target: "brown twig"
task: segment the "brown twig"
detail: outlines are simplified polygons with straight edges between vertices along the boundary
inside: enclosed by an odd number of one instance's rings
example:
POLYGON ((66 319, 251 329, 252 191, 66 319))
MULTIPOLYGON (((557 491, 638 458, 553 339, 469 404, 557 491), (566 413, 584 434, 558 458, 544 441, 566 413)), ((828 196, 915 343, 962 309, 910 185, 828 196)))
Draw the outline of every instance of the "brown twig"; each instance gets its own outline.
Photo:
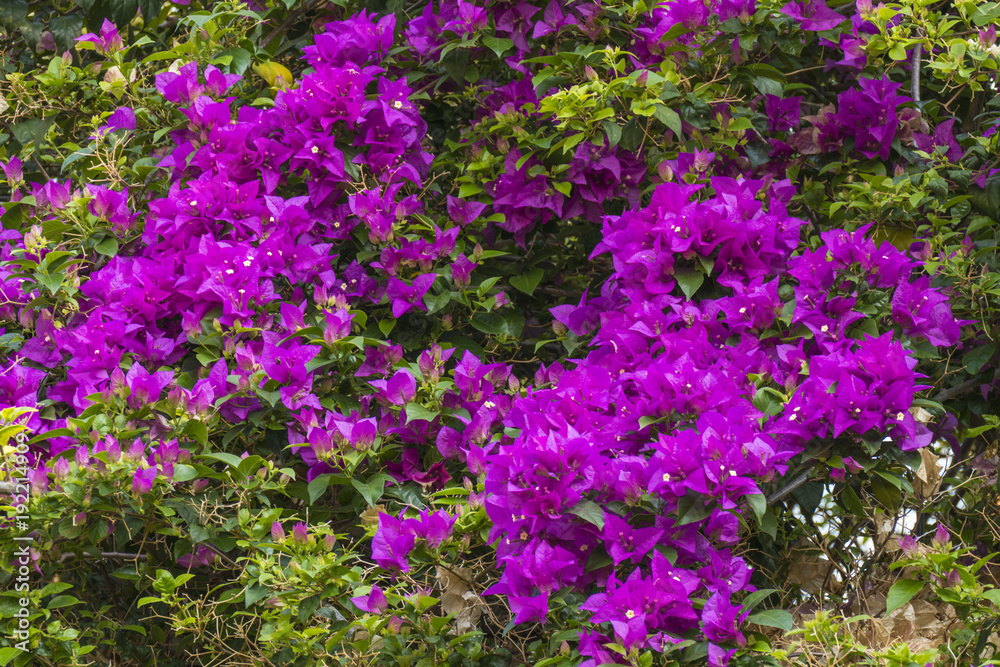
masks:
POLYGON ((15 482, 0 482, 0 494, 12 495, 15 494, 16 490, 19 486, 26 487, 30 489, 30 485, 26 484, 19 484, 15 482))
POLYGON ((810 474, 810 470, 806 470, 794 477, 783 487, 771 495, 767 499, 767 504, 771 505, 782 500, 809 480, 810 474))
POLYGON ((982 384, 989 384, 978 378, 974 378, 944 390, 934 396, 931 400, 940 403, 953 397, 961 394, 973 388, 982 384))
MULTIPOLYGON (((121 552, 102 552, 97 556, 91 554, 85 553, 80 554, 83 558, 96 560, 105 559, 134 560, 145 561, 149 557, 145 554, 121 552)), ((78 555, 74 553, 61 554, 59 561, 60 563, 71 560, 78 555)))

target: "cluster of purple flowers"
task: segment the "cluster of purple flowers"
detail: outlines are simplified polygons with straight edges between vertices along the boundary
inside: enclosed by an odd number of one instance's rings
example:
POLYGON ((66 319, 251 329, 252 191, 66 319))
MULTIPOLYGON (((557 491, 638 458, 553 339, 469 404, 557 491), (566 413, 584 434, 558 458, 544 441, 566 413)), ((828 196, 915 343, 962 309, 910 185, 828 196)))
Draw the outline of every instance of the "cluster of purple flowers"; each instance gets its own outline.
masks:
POLYGON ((390 570, 409 571, 410 567, 407 557, 416 545, 418 539, 422 540, 430 550, 440 547, 450 536, 456 518, 441 510, 435 511, 423 510, 417 518, 395 518, 382 512, 379 517, 379 526, 372 543, 372 557, 380 567, 390 570))
MULTIPOLYGON (((107 436, 92 446, 81 445, 75 448, 74 463, 81 470, 86 470, 90 476, 100 477, 119 467, 134 468, 131 491, 136 494, 150 493, 156 479, 160 478, 170 483, 174 477, 176 464, 189 461, 191 456, 189 451, 181 447, 176 439, 146 443, 137 438, 125 449, 113 436, 107 436)), ((51 476, 56 485, 71 473, 71 464, 68 458, 60 457, 55 460, 51 469, 51 476)), ((35 491, 40 493, 50 489, 49 475, 45 468, 39 467, 34 471, 31 481, 35 491)))
POLYGON ((579 335, 596 329, 590 353, 571 370, 551 368, 535 379, 541 387, 515 402, 504 424, 520 433, 490 457, 486 476, 487 504, 503 576, 492 592, 506 594, 519 621, 544 621, 550 596, 567 586, 597 590, 582 608, 593 611, 592 623, 610 623, 611 635, 596 629, 580 646, 593 665, 621 661, 603 645, 612 640, 628 649, 661 649, 698 627, 711 642, 710 664, 721 664, 728 656, 722 645, 740 643, 738 596, 749 589, 749 567, 726 547, 737 542, 739 501, 771 478, 814 437, 884 433, 907 449, 927 444, 931 435, 909 414, 915 391, 920 389, 912 357, 893 332, 951 346, 960 334, 942 295, 923 279, 909 280, 915 263, 887 243, 878 248, 860 232, 826 232, 821 248, 794 257, 802 221, 787 215, 790 183, 713 178, 714 196, 698 199, 700 187, 665 183, 657 188, 649 205, 606 220, 604 238, 595 253, 611 252, 615 272, 600 297, 554 310, 554 316, 579 335), (850 335, 849 326, 866 316, 853 309, 860 284, 928 305, 898 317, 880 337, 850 335), (679 272, 709 271, 730 294, 716 299, 676 297, 679 272), (789 397, 776 416, 754 408, 755 392, 771 382, 789 397), (814 334, 793 344, 785 341, 800 322, 814 334), (790 282, 787 298, 779 288, 790 282))

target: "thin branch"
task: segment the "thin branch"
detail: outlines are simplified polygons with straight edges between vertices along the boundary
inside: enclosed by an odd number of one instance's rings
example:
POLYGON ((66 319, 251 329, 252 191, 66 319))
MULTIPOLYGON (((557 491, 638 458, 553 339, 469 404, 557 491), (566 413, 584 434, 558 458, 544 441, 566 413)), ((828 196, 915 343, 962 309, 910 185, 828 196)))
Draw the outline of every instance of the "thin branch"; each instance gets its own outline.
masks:
POLYGON ((911 63, 911 94, 915 102, 921 102, 920 89, 921 59, 922 53, 922 45, 918 43, 914 48, 911 63))
MULTIPOLYGON (((97 556, 86 553, 81 554, 83 558, 95 560, 106 559, 132 560, 145 561, 149 557, 145 554, 118 552, 102 552, 97 556)), ((61 563, 75 558, 78 555, 74 553, 67 553, 60 556, 59 562, 61 563)))
POLYGON ((239 565, 220 550, 213 545, 204 542, 204 546, 205 546, 229 564, 235 569, 239 569, 239 565))
POLYGON ((930 400, 940 403, 953 397, 961 394, 977 386, 984 384, 988 384, 977 378, 973 378, 957 385, 941 391, 930 400))
POLYGON ((767 504, 771 505, 782 500, 809 480, 810 476, 810 471, 806 470, 793 478, 783 487, 767 498, 767 504))

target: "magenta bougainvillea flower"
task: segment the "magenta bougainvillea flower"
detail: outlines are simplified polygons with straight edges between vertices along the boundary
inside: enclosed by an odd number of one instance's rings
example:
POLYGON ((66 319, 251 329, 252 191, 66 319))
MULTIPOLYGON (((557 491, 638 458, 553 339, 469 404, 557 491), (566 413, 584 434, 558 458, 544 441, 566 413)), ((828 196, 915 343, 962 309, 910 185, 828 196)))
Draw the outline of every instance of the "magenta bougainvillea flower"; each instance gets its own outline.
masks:
POLYGON ((133 492, 138 494, 151 492, 154 479, 157 477, 157 470, 154 466, 150 468, 141 468, 137 470, 133 478, 133 484, 132 488, 133 492))
POLYGON ((350 598, 351 602, 361 610, 369 613, 382 614, 388 609, 388 604, 387 599, 382 589, 377 586, 372 586, 371 591, 366 595, 358 596, 350 598))
POLYGON ((844 16, 829 8, 823 0, 809 0, 797 2, 791 2, 783 6, 780 11, 784 14, 797 20, 800 29, 810 31, 824 31, 833 29, 846 20, 844 16))
POLYGON ((78 42, 91 43, 99 53, 108 53, 123 49, 123 42, 115 25, 105 17, 99 34, 87 33, 74 39, 78 42))

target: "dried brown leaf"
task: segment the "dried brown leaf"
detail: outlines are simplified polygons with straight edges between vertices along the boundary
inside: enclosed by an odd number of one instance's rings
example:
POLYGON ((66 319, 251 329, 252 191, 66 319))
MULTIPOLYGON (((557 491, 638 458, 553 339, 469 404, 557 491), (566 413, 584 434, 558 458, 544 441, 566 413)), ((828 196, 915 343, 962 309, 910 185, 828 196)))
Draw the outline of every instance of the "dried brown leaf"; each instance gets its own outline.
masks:
POLYGON ((929 448, 925 448, 920 451, 922 462, 915 474, 913 482, 914 492, 922 498, 929 498, 935 494, 941 483, 941 469, 939 465, 939 459, 929 448))

